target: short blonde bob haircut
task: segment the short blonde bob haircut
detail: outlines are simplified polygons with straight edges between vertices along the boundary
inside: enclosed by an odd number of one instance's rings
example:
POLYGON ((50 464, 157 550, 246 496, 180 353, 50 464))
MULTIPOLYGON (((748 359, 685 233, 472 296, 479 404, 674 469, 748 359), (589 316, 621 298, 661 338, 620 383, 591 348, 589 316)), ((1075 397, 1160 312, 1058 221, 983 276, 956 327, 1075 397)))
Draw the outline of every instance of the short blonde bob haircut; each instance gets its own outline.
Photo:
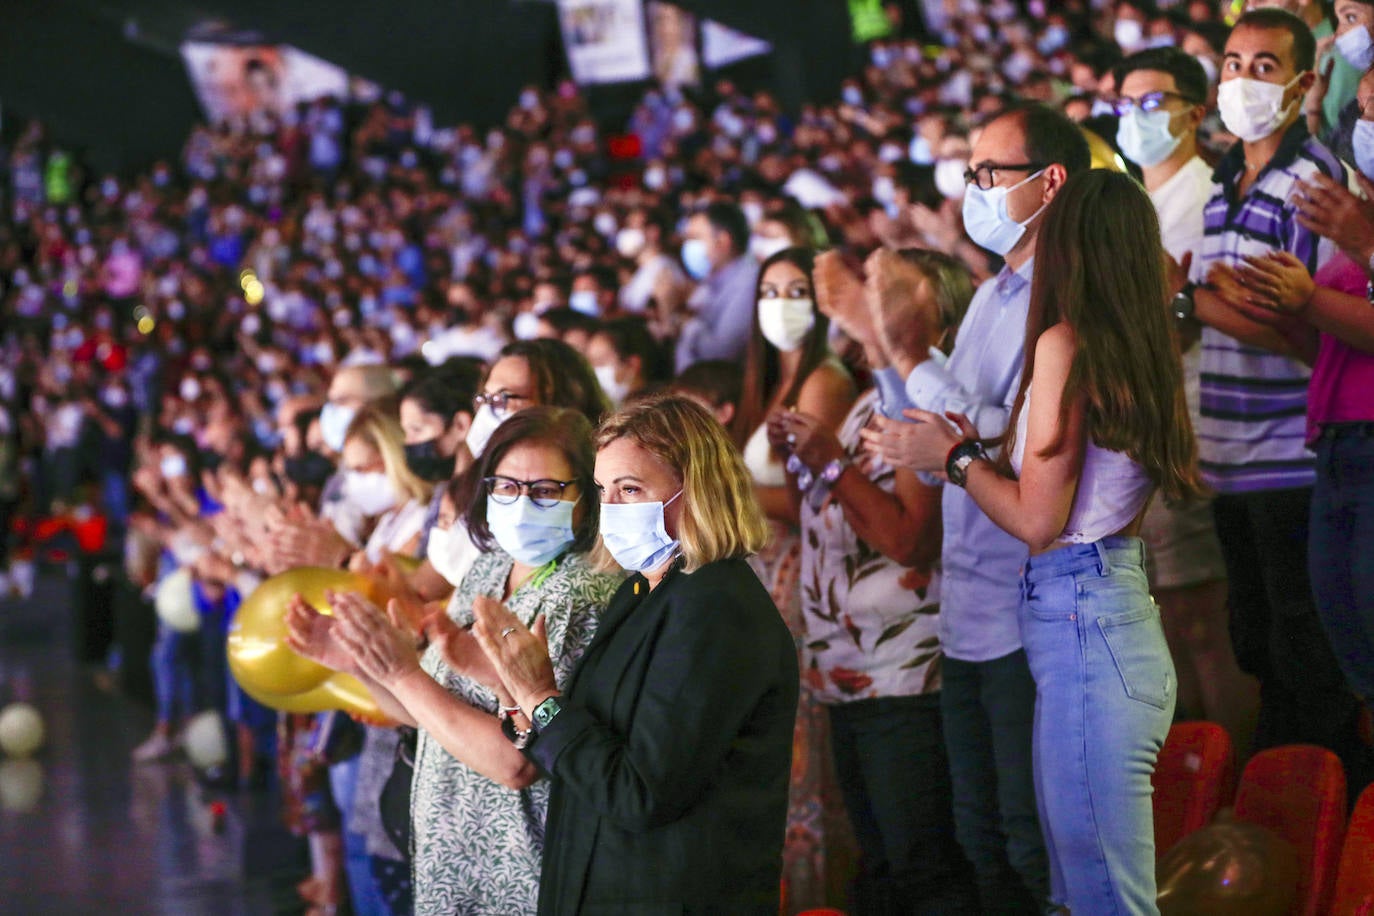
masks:
POLYGON ((670 466, 681 479, 683 507, 678 532, 685 571, 690 573, 714 561, 749 556, 764 547, 770 532, 742 457, 723 426, 697 403, 679 395, 663 394, 642 399, 608 417, 598 428, 597 450, 624 437, 670 466))
POLYGON ((345 441, 360 440, 375 449, 382 458, 386 475, 397 495, 398 505, 408 500, 429 501, 433 488, 410 470, 404 455, 404 435, 397 416, 397 401, 392 397, 380 401, 370 403, 359 409, 346 431, 345 441))

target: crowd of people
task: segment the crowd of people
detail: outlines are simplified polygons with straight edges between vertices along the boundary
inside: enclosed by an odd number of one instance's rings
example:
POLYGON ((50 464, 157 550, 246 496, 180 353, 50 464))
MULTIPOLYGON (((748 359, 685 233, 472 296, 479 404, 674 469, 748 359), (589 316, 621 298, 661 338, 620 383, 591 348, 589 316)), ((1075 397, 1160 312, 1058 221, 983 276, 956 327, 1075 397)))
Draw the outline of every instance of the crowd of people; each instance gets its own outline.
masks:
POLYGON ((1175 717, 1220 721, 1245 753, 1284 743, 1318 743, 1341 756, 1353 797, 1374 777, 1369 705, 1374 698, 1374 479, 1374 3, 1251 2, 1243 13, 1210 1, 926 3, 925 20, 872 43, 837 99, 785 112, 768 90, 650 86, 613 143, 573 83, 524 90, 503 125, 435 130, 398 99, 314 101, 289 114, 196 128, 179 157, 133 175, 95 174, 31 125, 10 151, 0 247, 0 517, 6 590, 32 588, 36 518, 104 516, 137 601, 120 611, 153 620, 152 597, 172 575, 189 576, 197 630, 160 622, 149 653, 157 726, 133 756, 143 766, 176 756, 179 730, 199 710, 218 711, 235 739, 225 784, 279 784, 286 823, 309 842, 312 870, 298 890, 316 913, 553 913, 679 905, 763 913, 837 903, 865 913, 1156 912, 1149 776, 1175 717), (229 674, 224 647, 237 607, 269 576, 312 565, 369 575, 391 600, 332 594, 330 616, 299 598, 284 609, 295 651, 366 685, 379 715, 280 713, 254 701, 229 674))

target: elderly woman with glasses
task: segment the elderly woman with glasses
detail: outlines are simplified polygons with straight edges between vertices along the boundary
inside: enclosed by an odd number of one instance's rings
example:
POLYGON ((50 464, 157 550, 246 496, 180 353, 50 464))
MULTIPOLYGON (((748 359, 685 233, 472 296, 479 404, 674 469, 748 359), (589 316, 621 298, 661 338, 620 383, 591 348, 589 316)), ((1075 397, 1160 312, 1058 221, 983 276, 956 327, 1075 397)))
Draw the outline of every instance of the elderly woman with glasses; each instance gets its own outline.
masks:
POLYGON ((623 577, 600 570, 611 566, 597 548, 599 494, 592 479, 594 459, 591 424, 577 411, 534 406, 501 423, 483 447, 475 472, 480 482, 464 514, 467 531, 483 551, 462 579, 447 610, 426 620, 427 649, 418 654, 413 638, 398 625, 395 604, 384 612, 356 594, 332 595, 333 617, 323 616, 297 601, 287 616, 294 648, 324 664, 359 676, 388 715, 420 729, 411 799, 415 913, 532 913, 537 899, 550 785, 503 735, 500 721, 509 703, 481 684, 498 682, 469 631, 476 599, 500 600, 514 617, 546 639, 555 680, 562 685, 591 638, 598 619, 623 577))

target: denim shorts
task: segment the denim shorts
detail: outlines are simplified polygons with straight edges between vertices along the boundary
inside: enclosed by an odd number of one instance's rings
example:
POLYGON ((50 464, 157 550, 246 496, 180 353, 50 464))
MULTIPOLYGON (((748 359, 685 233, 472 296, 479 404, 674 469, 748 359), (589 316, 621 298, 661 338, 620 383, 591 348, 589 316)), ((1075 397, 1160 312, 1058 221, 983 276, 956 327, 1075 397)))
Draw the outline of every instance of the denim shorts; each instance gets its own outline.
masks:
POLYGON ((1143 546, 1139 538, 1111 537, 1090 544, 1070 545, 1028 558, 1022 580, 1020 632, 1037 690, 1034 736, 1034 771, 1037 800, 1050 859, 1053 900, 1079 914, 1156 914, 1151 776, 1172 719, 1176 690, 1174 669, 1143 567, 1143 546))

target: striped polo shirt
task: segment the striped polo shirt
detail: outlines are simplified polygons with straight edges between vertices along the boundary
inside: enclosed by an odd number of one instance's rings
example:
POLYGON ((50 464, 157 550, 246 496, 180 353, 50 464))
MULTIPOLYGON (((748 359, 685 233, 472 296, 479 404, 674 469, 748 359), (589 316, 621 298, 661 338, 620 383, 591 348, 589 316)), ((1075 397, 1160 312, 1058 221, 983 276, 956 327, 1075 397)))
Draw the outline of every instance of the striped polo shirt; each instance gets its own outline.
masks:
MULTIPOLYGON (((1314 455, 1305 447, 1305 418, 1310 369, 1296 359, 1246 345, 1213 328, 1204 325, 1201 338, 1200 379, 1200 424, 1196 429, 1201 470, 1205 481, 1219 493, 1241 493, 1310 486, 1314 481, 1314 455)), ((1336 252, 1333 244, 1298 225, 1291 199, 1296 182, 1320 173, 1346 185, 1349 180, 1346 168, 1326 146, 1310 136, 1301 118, 1286 133, 1273 159, 1266 165, 1243 198, 1237 198, 1237 188, 1244 166, 1243 144, 1238 143, 1227 152, 1213 174, 1212 194, 1204 209, 1204 238, 1191 266, 1194 282, 1203 282, 1213 262, 1237 265, 1243 257, 1280 249, 1296 256, 1313 272, 1336 252)))

